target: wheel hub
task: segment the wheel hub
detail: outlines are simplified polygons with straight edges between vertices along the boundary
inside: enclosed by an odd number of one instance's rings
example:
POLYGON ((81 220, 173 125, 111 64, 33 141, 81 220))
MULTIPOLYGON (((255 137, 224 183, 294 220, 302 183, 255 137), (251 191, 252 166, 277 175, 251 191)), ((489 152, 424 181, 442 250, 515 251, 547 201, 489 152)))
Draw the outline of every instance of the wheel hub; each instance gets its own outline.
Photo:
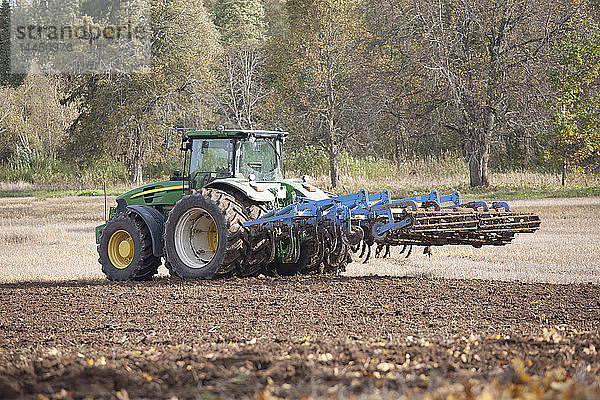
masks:
POLYGON ((218 233, 215 221, 208 212, 201 208, 191 208, 182 215, 176 225, 174 241, 177 253, 181 260, 190 268, 201 268, 208 264, 213 258, 216 252, 218 245, 218 233))
POLYGON ((134 256, 134 245, 132 236, 126 230, 116 230, 109 239, 108 248, 108 258, 115 268, 123 269, 129 266, 134 256))
POLYGON ((118 251, 119 249, 119 255, 124 258, 128 257, 131 247, 128 241, 122 241, 119 245, 118 251))

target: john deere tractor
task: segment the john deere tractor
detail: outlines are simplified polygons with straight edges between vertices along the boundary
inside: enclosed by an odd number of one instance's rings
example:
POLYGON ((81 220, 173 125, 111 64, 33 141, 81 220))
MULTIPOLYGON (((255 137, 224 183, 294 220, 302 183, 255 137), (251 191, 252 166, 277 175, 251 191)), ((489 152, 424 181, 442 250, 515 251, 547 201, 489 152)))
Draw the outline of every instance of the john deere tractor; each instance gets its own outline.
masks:
POLYGON ((171 274, 186 279, 209 279, 224 276, 253 276, 261 273, 287 275, 303 273, 336 273, 344 270, 350 259, 350 251, 360 252, 359 258, 369 259, 372 246, 376 245, 376 255, 390 255, 390 246, 401 246, 409 255, 413 245, 430 246, 465 244, 475 246, 508 244, 516 233, 534 232, 540 224, 539 218, 532 214, 511 212, 505 202, 487 203, 483 201, 463 203, 458 192, 442 197, 435 190, 428 194, 393 201, 388 190, 370 196, 365 189, 353 194, 338 196, 325 192, 308 183, 306 179, 284 179, 282 163, 282 146, 288 133, 282 131, 226 130, 220 127, 215 130, 191 130, 182 132, 181 150, 184 154, 184 172, 175 171, 169 180, 148 184, 129 191, 116 198, 116 207, 111 207, 108 222, 95 228, 101 269, 111 281, 151 279, 163 261, 171 274))
MULTIPOLYGON (((289 254, 290 241, 278 243, 279 254, 272 247, 273 236, 265 231, 253 232, 242 224, 256 219, 274 208, 291 204, 299 198, 321 200, 329 197, 326 193, 301 180, 284 179, 281 152, 287 133, 280 131, 217 130, 188 131, 183 134, 181 149, 186 155, 186 171, 182 174, 176 170, 170 180, 152 183, 131 190, 118 197, 116 207, 111 207, 108 222, 96 228, 99 257, 103 272, 112 280, 146 279, 156 274, 163 258, 170 273, 183 278, 211 278, 230 275, 249 276, 262 272, 268 265, 273 273, 296 273, 301 266, 307 267, 307 260, 291 262, 281 254, 289 254)), ((334 265, 328 263, 327 268, 343 268, 345 258, 334 265)))

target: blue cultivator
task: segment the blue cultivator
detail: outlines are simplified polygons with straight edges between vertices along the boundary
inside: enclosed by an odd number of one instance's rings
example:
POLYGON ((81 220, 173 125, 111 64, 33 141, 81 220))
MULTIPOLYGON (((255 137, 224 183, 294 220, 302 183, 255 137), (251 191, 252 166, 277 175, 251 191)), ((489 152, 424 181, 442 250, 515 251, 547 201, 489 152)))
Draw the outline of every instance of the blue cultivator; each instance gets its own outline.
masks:
POLYGON ((308 240, 311 244, 302 250, 310 249, 311 257, 310 265, 319 265, 326 258, 326 265, 336 265, 336 258, 344 257, 349 247, 367 260, 371 254, 371 247, 377 244, 376 255, 389 256, 391 246, 404 246, 401 252, 410 255, 413 246, 424 246, 428 254, 430 246, 453 245, 471 245, 475 247, 486 245, 504 245, 509 243, 517 233, 533 233, 540 225, 539 216, 529 213, 511 212, 508 204, 504 202, 487 203, 482 201, 462 203, 460 193, 456 191, 449 195, 440 196, 436 190, 428 194, 393 201, 388 190, 370 196, 364 188, 356 193, 317 201, 303 198, 285 207, 268 212, 258 219, 243 224, 251 230, 266 230, 272 234, 273 254, 277 243, 288 243, 285 262, 296 262, 301 251, 300 244, 308 240))

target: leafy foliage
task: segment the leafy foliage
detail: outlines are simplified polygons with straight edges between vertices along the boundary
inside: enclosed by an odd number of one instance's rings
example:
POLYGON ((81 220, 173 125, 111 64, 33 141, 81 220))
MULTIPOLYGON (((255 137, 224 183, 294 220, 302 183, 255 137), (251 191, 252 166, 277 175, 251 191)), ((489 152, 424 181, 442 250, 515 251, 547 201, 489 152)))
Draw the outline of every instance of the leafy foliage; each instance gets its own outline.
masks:
POLYGON ((547 154, 552 158, 565 161, 573 167, 597 172, 600 171, 600 27, 595 23, 590 23, 592 30, 588 34, 573 32, 568 34, 557 46, 560 57, 560 62, 554 77, 554 82, 557 92, 554 104, 555 114, 555 130, 550 138, 550 148, 547 154))
POLYGON ((73 78, 68 101, 79 104, 79 116, 71 128, 71 137, 67 153, 73 154, 82 159, 90 159, 95 155, 107 155, 125 161, 131 180, 141 184, 143 173, 142 165, 149 160, 167 156, 163 151, 164 129, 173 125, 186 126, 202 125, 211 120, 211 113, 207 111, 215 80, 212 62, 219 54, 216 32, 201 1, 185 2, 181 0, 155 1, 152 6, 153 25, 155 36, 152 46, 152 65, 129 74, 82 75, 73 78))
POLYGON ((219 96, 219 104, 222 112, 229 122, 241 128, 253 129, 260 116, 260 106, 268 91, 265 79, 265 32, 264 9, 262 3, 258 0, 217 0, 214 6, 214 21, 221 33, 221 41, 224 51, 224 59, 219 68, 222 91, 219 96))
MULTIPOLYGON (((138 183, 148 174, 162 174, 178 151, 163 148, 166 127, 208 128, 218 124, 254 129, 282 128, 291 132, 286 150, 291 168, 327 175, 334 188, 346 174, 367 170, 390 175, 405 168, 405 160, 445 160, 448 154, 461 159, 461 180, 469 176, 470 186, 486 186, 494 172, 526 167, 554 171, 563 159, 583 171, 599 170, 599 40, 597 0, 561 1, 548 4, 523 1, 447 0, 440 2, 393 0, 214 0, 205 4, 202 0, 155 0, 150 3, 151 63, 128 73, 47 76, 33 69, 27 78, 9 73, 10 51, 7 40, 12 4, 4 0, 0 9, 0 162, 12 165, 27 154, 82 169, 108 158, 123 165, 129 180, 138 183)), ((138 1, 131 1, 127 10, 97 9, 94 2, 69 1, 60 6, 105 18, 119 11, 134 16, 145 12, 138 1)), ((134 57, 144 57, 144 49, 140 47, 134 57)), ((52 168, 50 164, 38 163, 39 168, 52 168)), ((454 176, 455 169, 440 173, 454 176)))
POLYGON ((352 114, 357 100, 361 59, 362 38, 367 34, 358 7, 359 3, 354 0, 294 0, 287 3, 286 13, 288 22, 288 30, 281 35, 272 65, 275 72, 276 101, 284 106, 288 117, 287 122, 305 140, 327 149, 332 187, 337 187, 338 175, 338 152, 343 149, 359 127, 355 125, 352 114))

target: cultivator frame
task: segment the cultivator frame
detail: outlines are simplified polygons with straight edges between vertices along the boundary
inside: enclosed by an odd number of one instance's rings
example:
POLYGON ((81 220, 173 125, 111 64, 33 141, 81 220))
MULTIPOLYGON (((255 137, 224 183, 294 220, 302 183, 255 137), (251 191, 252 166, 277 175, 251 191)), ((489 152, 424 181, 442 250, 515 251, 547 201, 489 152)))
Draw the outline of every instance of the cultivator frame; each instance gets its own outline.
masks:
POLYGON ((290 244, 288 254, 284 255, 285 262, 296 262, 300 253, 300 244, 304 237, 313 237, 313 261, 316 265, 325 257, 340 257, 349 246, 356 254, 360 249, 360 256, 366 262, 371 254, 371 246, 377 245, 375 255, 390 256, 390 246, 403 246, 402 253, 410 254, 413 246, 470 245, 476 247, 487 245, 501 246, 510 243, 517 233, 534 233, 541 223, 537 215, 530 213, 512 212, 507 202, 494 202, 474 201, 463 203, 459 191, 441 197, 435 190, 430 193, 397 200, 393 200, 388 189, 370 196, 365 188, 356 193, 317 201, 303 198, 285 207, 272 210, 258 219, 243 224, 252 231, 267 230, 272 236, 272 255, 276 252, 275 245, 283 240, 290 244))

